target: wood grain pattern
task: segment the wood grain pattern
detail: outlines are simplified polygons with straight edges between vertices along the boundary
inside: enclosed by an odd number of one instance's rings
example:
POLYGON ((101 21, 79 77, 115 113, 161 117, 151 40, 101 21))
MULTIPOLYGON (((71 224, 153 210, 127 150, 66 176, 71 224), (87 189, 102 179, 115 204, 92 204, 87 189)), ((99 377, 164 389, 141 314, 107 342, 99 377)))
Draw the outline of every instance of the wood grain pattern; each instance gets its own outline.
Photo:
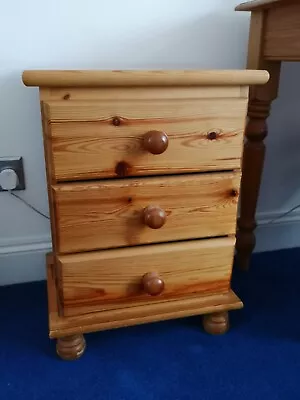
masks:
POLYGON ((225 331, 225 315, 228 310, 242 308, 242 303, 230 289, 230 281, 235 240, 236 216, 240 183, 240 162, 249 86, 265 84, 269 78, 268 71, 239 71, 24 71, 23 82, 29 86, 39 86, 42 112, 54 247, 54 256, 48 255, 48 290, 50 337, 59 338, 56 349, 62 357, 70 359, 82 354, 85 347, 83 333, 167 319, 207 313, 215 316, 206 318, 214 330, 225 331))
POLYGON ((250 97, 248 111, 248 121, 245 133, 246 138, 244 146, 243 162, 242 167, 243 175, 240 194, 240 217, 238 221, 237 244, 236 243, 238 264, 242 269, 247 270, 249 266, 250 258, 255 245, 255 238, 254 231, 256 227, 255 215, 262 175, 265 153, 265 147, 264 140, 268 133, 266 121, 269 115, 272 101, 277 97, 279 82, 281 63, 267 60, 263 57, 266 28, 266 19, 269 11, 261 10, 257 9, 251 13, 251 20, 248 53, 248 57, 247 68, 267 69, 270 73, 270 80, 265 86, 252 86, 250 89, 250 97))
POLYGON ((231 274, 234 244, 235 240, 231 238, 195 241, 120 249, 74 255, 57 256, 58 262, 61 263, 62 277, 63 308, 64 316, 78 315, 98 311, 150 304, 178 298, 195 293, 203 294, 222 293, 228 292, 231 274), (143 276, 150 272, 157 272, 164 283, 164 289, 160 295, 153 297, 145 293, 143 286, 143 276))
POLYGON ((59 316, 58 311, 56 290, 57 290, 53 277, 52 269, 53 261, 53 257, 51 253, 47 257, 47 277, 48 299, 50 338, 57 338, 80 333, 85 333, 145 323, 175 318, 182 318, 188 316, 238 309, 243 307, 242 301, 230 290, 228 293, 205 296, 194 295, 177 300, 119 309, 92 313, 71 317, 63 317, 59 316))
POLYGON ((207 118, 235 118, 244 112, 247 100, 242 98, 200 99, 158 99, 143 101, 122 101, 113 100, 104 102, 98 101, 50 101, 43 104, 44 110, 44 114, 49 123, 56 122, 69 122, 76 121, 80 122, 97 121, 105 124, 108 122, 112 123, 113 117, 118 117, 121 121, 120 126, 129 126, 136 121, 144 121, 144 122, 156 120, 156 122, 183 120, 186 122, 193 120, 207 118))
POLYGON ((266 12, 258 10, 251 13, 250 31, 248 49, 247 68, 252 69, 250 68, 266 69, 270 74, 270 79, 264 86, 252 86, 249 91, 250 103, 254 99, 258 99, 262 102, 269 102, 277 97, 278 89, 278 82, 280 74, 281 62, 277 61, 270 61, 265 59, 263 55, 264 47, 264 37, 266 29, 266 12))
POLYGON ((141 70, 127 71, 123 70, 115 71, 87 70, 71 70, 67 71, 57 70, 28 70, 23 72, 22 79, 25 86, 53 87, 110 87, 155 86, 221 86, 264 84, 268 79, 268 73, 264 71, 236 70, 210 70, 206 71, 202 70, 157 70, 151 71, 141 70))
POLYGON ((157 100, 141 102, 134 101, 94 102, 51 102, 44 105, 48 120, 57 122, 48 124, 49 131, 48 146, 52 148, 55 179, 62 181, 92 179, 106 177, 130 176, 168 174, 240 168, 241 151, 247 107, 247 99, 206 99, 204 100, 157 100), (150 130, 164 131, 169 137, 169 148, 161 155, 152 155, 143 148, 143 137, 150 130), (209 133, 216 132, 216 140, 211 140, 209 133), (116 115, 120 123, 116 127, 113 122, 116 115), (119 164, 129 166, 125 169, 118 169, 119 164), (64 122, 76 119, 76 122, 64 122))
POLYGON ((266 18, 266 24, 264 38, 264 58, 271 60, 300 61, 300 22, 299 18, 300 12, 300 5, 298 1, 297 3, 289 4, 284 3, 279 7, 271 8, 268 12, 266 18))
POLYGON ((184 176, 103 181, 87 183, 57 185, 53 186, 53 192, 56 204, 58 227, 58 248, 60 252, 65 253, 112 247, 129 246, 147 243, 225 235, 235 233, 240 173, 232 173, 204 174, 184 176), (144 209, 150 205, 156 205, 164 209, 167 215, 166 223, 162 228, 154 230, 146 226, 143 221, 144 209))
POLYGON ((121 87, 97 88, 71 87, 73 88, 41 88, 43 95, 43 102, 60 101, 107 101, 136 100, 175 99, 186 99, 221 98, 248 98, 248 85, 244 86, 199 86, 167 87, 129 87, 125 88, 121 87))
MULTIPOLYGON (((262 11, 255 11, 251 13, 250 26, 249 38, 248 47, 247 64, 247 68, 256 67, 261 65, 265 65, 266 61, 262 58, 264 41, 265 17, 266 14, 262 11)), ((250 88, 251 95, 256 88, 250 88)), ((268 81, 268 86, 270 83, 268 81)), ((259 89, 261 87, 256 87, 259 89)))
POLYGON ((53 179, 54 175, 52 168, 53 164, 52 159, 52 152, 50 148, 46 139, 48 135, 48 125, 43 117, 43 107, 41 107, 42 118, 43 134, 44 153, 46 170, 47 182, 47 188, 49 205, 50 219, 51 233, 52 241, 54 245, 54 252, 55 250, 55 245, 57 241, 55 240, 57 229, 56 231, 55 216, 55 205, 53 200, 52 193, 51 184, 56 183, 53 179))

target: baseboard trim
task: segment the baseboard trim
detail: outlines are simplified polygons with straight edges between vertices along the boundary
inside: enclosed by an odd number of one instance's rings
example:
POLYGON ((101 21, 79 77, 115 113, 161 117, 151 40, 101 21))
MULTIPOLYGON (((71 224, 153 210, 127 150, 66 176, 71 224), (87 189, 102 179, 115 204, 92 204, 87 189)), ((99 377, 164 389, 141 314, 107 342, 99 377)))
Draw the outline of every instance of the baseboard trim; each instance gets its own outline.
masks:
POLYGON ((0 254, 22 253, 27 252, 32 252, 44 250, 50 250, 52 246, 51 239, 50 235, 43 235, 39 236, 34 236, 3 239, 0 240, 0 254))
POLYGON ((258 213, 257 217, 257 221, 258 225, 260 228, 265 227, 267 228, 272 226, 285 225, 291 223, 295 223, 300 222, 300 211, 296 210, 291 213, 287 215, 284 214, 288 211, 282 211, 264 212, 258 213))
POLYGON ((275 250, 293 248, 300 246, 300 213, 299 209, 290 214, 283 216, 286 212, 284 211, 258 213, 257 217, 256 242, 255 253, 275 250))
MULTIPOLYGON (((49 234, 44 235, 4 239, 0 239, 0 285, 4 285, 42 280, 46 278, 45 265, 45 254, 51 250, 51 238, 49 234)), ((257 242, 255 252, 271 251, 286 248, 291 248, 300 246, 300 212, 298 210, 280 219, 279 217, 285 212, 269 212, 259 213, 257 217, 258 226, 256 232, 257 242)))
POLYGON ((43 280, 46 276, 45 261, 45 256, 47 252, 51 251, 52 246, 51 243, 50 234, 47 235, 33 236, 4 239, 0 239, 0 285, 6 285, 43 280))

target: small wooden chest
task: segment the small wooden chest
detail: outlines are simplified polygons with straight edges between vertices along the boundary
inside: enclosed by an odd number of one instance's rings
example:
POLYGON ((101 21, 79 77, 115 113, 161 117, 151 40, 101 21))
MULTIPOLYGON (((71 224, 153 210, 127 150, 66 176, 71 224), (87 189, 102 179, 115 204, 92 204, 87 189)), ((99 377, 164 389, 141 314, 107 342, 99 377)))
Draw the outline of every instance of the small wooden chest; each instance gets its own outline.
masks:
POLYGON ((74 359, 83 354, 85 347, 83 333, 165 319, 204 314, 204 328, 211 333, 224 333, 228 327, 228 310, 242 308, 242 303, 230 289, 230 282, 235 241, 236 219, 241 173, 241 156, 248 100, 248 85, 265 84, 269 74, 264 71, 24 71, 23 82, 28 86, 39 86, 40 93, 53 244, 53 253, 47 256, 50 337, 57 338, 57 352, 64 359, 74 359))

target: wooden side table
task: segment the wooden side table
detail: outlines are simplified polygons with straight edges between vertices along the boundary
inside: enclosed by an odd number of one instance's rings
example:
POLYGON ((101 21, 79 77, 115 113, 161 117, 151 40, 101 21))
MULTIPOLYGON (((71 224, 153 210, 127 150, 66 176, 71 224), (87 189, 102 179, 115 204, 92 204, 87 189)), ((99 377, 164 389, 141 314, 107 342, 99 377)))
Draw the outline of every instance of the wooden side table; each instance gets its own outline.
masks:
POLYGON ((247 69, 264 69, 269 71, 271 77, 269 82, 263 86, 250 88, 250 100, 248 110, 248 123, 246 131, 246 139, 244 147, 243 166, 243 179, 241 189, 241 204, 240 217, 238 221, 237 248, 238 261, 241 268, 248 269, 250 257, 255 245, 255 238, 254 231, 256 227, 255 216, 265 155, 265 147, 264 140, 268 134, 266 120, 270 113, 271 103, 277 97, 280 78, 281 61, 300 61, 300 2, 296 0, 257 0, 240 4, 235 11, 251 11, 251 19, 247 69))
POLYGON ((70 71, 24 71, 23 82, 28 86, 39 86, 52 232, 53 252, 47 259, 47 271, 50 337, 57 339, 57 354, 64 359, 77 359, 85 352, 84 333, 174 318, 204 314, 203 325, 207 333, 220 334, 228 330, 228 310, 242 308, 242 303, 230 288, 241 172, 241 159, 248 100, 249 85, 266 84, 270 75, 265 71, 173 71, 70 71))

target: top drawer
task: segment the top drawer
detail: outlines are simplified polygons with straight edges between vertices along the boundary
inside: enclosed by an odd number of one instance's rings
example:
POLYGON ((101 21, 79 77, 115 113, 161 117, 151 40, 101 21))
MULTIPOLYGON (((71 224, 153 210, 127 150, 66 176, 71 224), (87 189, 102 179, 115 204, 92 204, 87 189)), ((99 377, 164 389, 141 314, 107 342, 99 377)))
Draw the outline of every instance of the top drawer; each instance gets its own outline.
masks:
POLYGON ((156 98, 133 99, 125 96, 100 100, 50 100, 43 103, 43 110, 45 137, 51 157, 53 179, 58 181, 83 180, 99 178, 166 174, 235 169, 240 167, 241 150, 247 105, 247 99, 240 97, 230 98, 230 87, 227 99, 224 87, 224 98, 156 98))

